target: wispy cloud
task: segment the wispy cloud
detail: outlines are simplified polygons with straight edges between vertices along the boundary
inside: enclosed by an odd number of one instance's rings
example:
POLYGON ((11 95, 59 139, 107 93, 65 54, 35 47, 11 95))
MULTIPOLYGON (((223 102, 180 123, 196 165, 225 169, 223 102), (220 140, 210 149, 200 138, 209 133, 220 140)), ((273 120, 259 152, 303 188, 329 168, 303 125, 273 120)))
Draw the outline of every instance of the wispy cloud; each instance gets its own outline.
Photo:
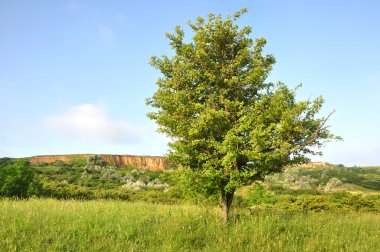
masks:
POLYGON ((89 103, 75 106, 68 108, 67 110, 60 114, 48 117, 45 120, 45 126, 52 131, 62 135, 88 141, 93 141, 107 143, 121 143, 134 142, 140 138, 140 131, 135 127, 124 121, 116 121, 109 118, 107 111, 104 105, 94 104, 89 103))

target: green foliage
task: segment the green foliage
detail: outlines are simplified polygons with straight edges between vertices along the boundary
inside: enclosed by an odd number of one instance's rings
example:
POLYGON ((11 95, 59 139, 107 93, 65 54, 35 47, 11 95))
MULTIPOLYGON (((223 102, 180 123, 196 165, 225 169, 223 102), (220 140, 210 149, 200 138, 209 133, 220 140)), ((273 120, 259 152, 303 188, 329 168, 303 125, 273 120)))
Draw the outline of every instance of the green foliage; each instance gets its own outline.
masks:
POLYGON ((6 157, 2 158, 0 158, 0 167, 3 167, 10 163, 14 162, 14 159, 6 157))
POLYGON ((21 159, 16 161, 7 160, 7 162, 3 162, 0 167, 0 196, 11 197, 18 197, 23 198, 38 194, 40 189, 39 184, 35 176, 35 170, 28 164, 30 163, 26 160, 21 159))
POLYGON ((88 157, 87 164, 87 165, 92 166, 96 166, 105 167, 107 164, 107 162, 102 159, 100 155, 91 155, 88 157))
POLYGON ((41 184, 41 189, 38 196, 62 199, 78 199, 82 200, 101 199, 115 199, 133 201, 162 202, 168 203, 183 202, 189 200, 181 193, 170 188, 176 183, 176 178, 171 174, 170 170, 165 172, 144 170, 131 167, 120 168, 113 166, 102 160, 100 156, 96 155, 91 155, 87 161, 79 160, 74 162, 66 163, 60 161, 48 164, 40 164, 35 167, 38 173, 38 178, 41 184))
POLYGON ((291 90, 282 83, 276 84, 265 82, 276 59, 271 55, 262 55, 266 40, 262 37, 254 42, 250 37, 251 27, 239 28, 235 23, 240 16, 248 10, 244 9, 232 16, 223 19, 221 15, 210 14, 207 21, 201 17, 188 24, 193 32, 192 40, 187 43, 184 39, 184 31, 178 25, 173 34, 166 34, 175 56, 152 57, 150 64, 162 73, 162 77, 157 80, 158 89, 146 103, 156 109, 147 115, 158 124, 160 132, 164 133, 171 138, 169 158, 183 166, 183 171, 191 178, 194 191, 206 194, 232 195, 235 190, 245 184, 249 184, 273 172, 280 172, 286 165, 302 163, 308 160, 305 154, 318 154, 314 147, 321 147, 328 139, 340 139, 330 133, 324 125, 328 118, 317 118, 323 103, 322 97, 311 100, 297 102, 295 96, 296 90, 291 90), (188 168, 196 172, 188 172, 188 168))
POLYGON ((352 194, 345 192, 332 193, 334 194, 324 195, 274 195, 275 204, 270 204, 263 202, 259 204, 250 204, 253 205, 263 205, 264 208, 271 208, 279 210, 293 211, 312 212, 330 211, 331 212, 380 212, 380 195, 366 195, 352 194))
POLYGON ((279 176, 278 182, 289 182, 285 176, 292 176, 294 182, 303 176, 306 176, 311 178, 317 180, 319 185, 325 186, 333 179, 338 179, 343 183, 342 188, 346 190, 351 186, 355 187, 351 189, 354 191, 358 190, 363 192, 378 191, 380 190, 380 167, 343 167, 339 165, 329 165, 325 167, 314 167, 310 168, 302 167, 291 167, 287 169, 283 176, 279 176))
MULTIPOLYGON (((180 192, 173 190, 166 191, 158 189, 136 190, 124 187, 112 188, 94 188, 86 186, 71 185, 64 183, 59 183, 43 180, 41 192, 39 195, 44 197, 62 199, 91 200, 107 199, 131 201, 139 201, 155 203, 168 203, 172 204, 176 203, 195 202, 200 203, 199 199, 196 200, 185 196, 180 192)), ((203 201, 205 204, 207 201, 203 201)))
POLYGON ((273 189, 272 184, 262 183, 256 183, 248 188, 248 192, 244 195, 239 203, 243 207, 251 207, 252 212, 258 209, 271 209, 310 212, 330 211, 343 212, 351 211, 360 212, 380 212, 380 195, 378 194, 371 195, 359 194, 354 194, 344 191, 330 191, 326 194, 316 189, 296 190, 286 190, 282 187, 273 189), (263 185, 267 185, 267 189, 263 186, 263 185))
POLYGON ((340 205, 347 206, 349 206, 351 210, 358 211, 375 211, 380 212, 380 195, 367 195, 355 194, 351 194, 347 192, 335 192, 329 197, 331 201, 340 205))
POLYGON ((255 183, 250 186, 249 191, 245 199, 248 204, 251 205, 271 204, 275 204, 276 202, 276 200, 274 196, 267 192, 261 183, 255 183))
POLYGON ((342 181, 336 178, 332 178, 327 182, 325 188, 324 186, 324 191, 325 193, 329 193, 333 192, 340 191, 343 185, 342 181))
MULTIPOLYGON (((3 159, 1 170, 3 176, 6 172, 26 169, 33 170, 33 181, 29 188, 28 193, 21 196, 14 194, 1 194, 1 196, 14 197, 27 197, 31 195, 62 199, 92 200, 99 199, 108 199, 130 201, 140 201, 156 203, 181 204, 214 205, 220 200, 217 194, 201 190, 213 189, 212 173, 199 176, 196 171, 187 168, 162 172, 137 169, 130 167, 120 169, 104 163, 98 160, 97 163, 86 162, 78 163, 66 163, 58 162, 54 164, 42 164, 31 168, 25 160, 11 159, 3 159)), ((365 168, 358 167, 354 168, 343 168, 345 171, 335 170, 341 168, 331 165, 330 167, 318 168, 306 168, 300 167, 288 168, 285 173, 267 176, 264 182, 254 184, 246 189, 246 193, 235 197, 235 206, 244 209, 249 207, 254 213, 262 209, 276 209, 280 211, 317 212, 325 211, 332 212, 338 211, 342 212, 378 212, 380 208, 380 195, 368 195, 352 194, 345 192, 347 184, 353 183, 350 179, 360 177, 361 184, 377 179, 379 169, 375 167, 365 168), (333 175, 342 175, 338 178, 346 183, 337 187, 331 187, 328 182, 337 181, 333 175), (300 184, 311 185, 306 189, 301 189, 300 184), (327 185, 332 188, 337 188, 340 190, 325 190, 327 185), (322 173, 327 176, 322 178, 322 173)), ((26 180, 28 176, 17 176, 26 180)), ((24 170, 20 174, 26 174, 24 170)), ((2 176, 2 181, 6 178, 2 176)), ((11 185, 16 183, 6 183, 11 185)))
POLYGON ((210 184, 213 183, 213 180, 206 177, 200 176, 192 170, 185 168, 175 170, 170 173, 171 181, 175 180, 175 183, 173 183, 171 189, 169 190, 169 194, 183 201, 200 204, 216 203, 220 200, 217 194, 205 191, 206 190, 215 190, 215 187, 210 184))
POLYGON ((268 189, 276 194, 301 195, 313 195, 343 191, 346 191, 358 193, 378 193, 380 190, 380 167, 343 167, 339 165, 333 165, 329 164, 322 167, 319 166, 315 167, 308 166, 308 167, 301 166, 289 167, 282 173, 278 173, 266 176, 264 184, 268 189))

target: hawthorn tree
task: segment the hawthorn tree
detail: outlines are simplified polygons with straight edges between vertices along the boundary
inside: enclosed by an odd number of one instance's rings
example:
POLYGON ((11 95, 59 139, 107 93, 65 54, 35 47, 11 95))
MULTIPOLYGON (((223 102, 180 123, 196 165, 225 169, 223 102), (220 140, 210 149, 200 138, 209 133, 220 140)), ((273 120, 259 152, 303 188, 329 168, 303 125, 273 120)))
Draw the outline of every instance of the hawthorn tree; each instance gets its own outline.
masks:
POLYGON ((322 154, 314 147, 320 147, 327 141, 338 138, 329 132, 325 124, 329 116, 318 118, 317 115, 323 103, 323 97, 318 97, 314 100, 296 101, 294 91, 281 82, 274 84, 266 81, 275 61, 272 55, 263 55, 262 50, 267 41, 263 38, 259 38, 254 41, 250 37, 251 27, 246 26, 240 29, 234 22, 248 10, 244 9, 224 19, 219 15, 209 14, 207 20, 199 16, 194 22, 188 23, 194 34, 190 42, 185 42, 183 29, 177 25, 174 33, 166 35, 174 52, 174 56, 152 57, 150 63, 164 75, 157 80, 158 89, 146 103, 155 108, 154 112, 148 113, 148 117, 156 121, 158 125, 158 131, 164 133, 172 139, 168 157, 185 169, 190 169, 194 187, 205 194, 220 194, 221 218, 226 223, 235 190, 240 187, 261 179, 268 174, 282 171, 285 166, 308 162, 307 154, 322 154))

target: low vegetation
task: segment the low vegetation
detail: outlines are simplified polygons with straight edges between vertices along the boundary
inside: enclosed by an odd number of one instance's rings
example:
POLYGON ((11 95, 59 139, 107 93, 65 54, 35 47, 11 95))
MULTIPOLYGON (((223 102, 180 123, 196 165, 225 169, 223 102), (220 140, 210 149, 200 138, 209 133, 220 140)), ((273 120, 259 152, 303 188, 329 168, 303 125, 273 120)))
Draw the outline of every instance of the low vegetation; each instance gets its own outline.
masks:
POLYGON ((42 249, 48 251, 238 251, 380 251, 380 215, 373 213, 357 213, 347 212, 343 213, 327 212, 316 213, 308 212, 304 213, 272 209, 251 211, 247 209, 233 208, 228 225, 222 225, 218 217, 218 208, 209 206, 155 204, 140 202, 111 201, 107 200, 87 201, 40 199, 33 199, 18 201, 2 199, 0 203, 0 251, 38 251, 42 249))
POLYGON ((369 193, 374 192, 380 192, 380 167, 345 167, 342 165, 335 165, 327 164, 322 167, 307 167, 299 166, 289 168, 282 174, 278 173, 271 176, 266 177, 267 182, 268 180, 273 185, 282 187, 285 189, 299 189, 303 190, 308 189, 321 189, 327 193, 334 191, 345 191, 369 193))
POLYGON ((68 163, 58 162, 31 166, 26 160, 12 159, 0 159, 1 196, 0 203, 0 251, 37 251, 43 248, 49 251, 152 251, 191 251, 195 250, 218 251, 226 250, 245 251, 379 251, 380 247, 380 195, 377 185, 380 175, 380 167, 346 167, 331 165, 324 167, 290 167, 282 174, 267 176, 265 180, 242 188, 236 194, 229 225, 222 225, 218 217, 218 208, 214 206, 220 202, 219 198, 202 196, 188 187, 191 181, 178 170, 169 170, 165 172, 151 171, 130 167, 118 168, 106 163, 97 156, 92 156, 87 160, 68 163), (22 193, 14 188, 23 188, 22 193))
MULTIPOLYGON (((219 198, 215 196, 206 197, 190 189, 189 184, 194 181, 177 170, 169 170, 164 172, 147 170, 130 167, 118 168, 107 163, 95 154, 86 160, 79 160, 69 163, 58 161, 49 164, 45 163, 32 166, 26 160, 10 159, 0 159, 0 196, 7 197, 26 198, 32 195, 39 197, 65 199, 93 200, 98 199, 114 199, 132 201, 142 201, 156 203, 176 204, 193 203, 204 205, 214 205, 219 202, 219 198)), ((380 167, 344 167, 340 165, 328 165, 324 167, 289 167, 284 173, 267 176, 263 182, 257 182, 243 188, 237 192, 235 207, 251 209, 257 208, 305 211, 367 211, 380 212, 380 196, 379 192, 380 176, 380 167)))

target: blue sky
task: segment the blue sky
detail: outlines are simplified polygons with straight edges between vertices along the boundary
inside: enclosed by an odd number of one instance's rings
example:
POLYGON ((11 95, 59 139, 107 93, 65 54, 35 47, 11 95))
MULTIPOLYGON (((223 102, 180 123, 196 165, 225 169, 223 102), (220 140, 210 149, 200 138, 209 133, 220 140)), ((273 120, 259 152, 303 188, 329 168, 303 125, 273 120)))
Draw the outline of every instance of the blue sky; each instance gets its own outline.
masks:
POLYGON ((237 1, 207 0, 177 1, 39 1, 0 0, 0 156, 22 157, 45 154, 96 153, 151 155, 162 155, 166 153, 166 137, 155 132, 156 126, 145 115, 151 109, 145 106, 145 99, 156 91, 155 81, 160 74, 147 63, 152 55, 172 54, 164 33, 172 31, 177 23, 186 29, 186 21, 211 13, 231 14, 244 7, 248 7, 250 11, 239 20, 239 25, 249 25, 253 27, 253 37, 265 37, 268 42, 265 52, 273 54, 278 59, 269 81, 281 81, 292 87, 302 83, 303 87, 298 91, 298 99, 307 99, 322 95, 326 101, 321 115, 326 115, 333 110, 337 110, 329 122, 332 132, 342 136, 346 140, 327 144, 322 150, 325 155, 312 160, 349 165, 380 165, 380 102, 378 98, 380 94, 380 1, 321 0, 299 1, 264 0, 256 1, 241 0, 237 1))

